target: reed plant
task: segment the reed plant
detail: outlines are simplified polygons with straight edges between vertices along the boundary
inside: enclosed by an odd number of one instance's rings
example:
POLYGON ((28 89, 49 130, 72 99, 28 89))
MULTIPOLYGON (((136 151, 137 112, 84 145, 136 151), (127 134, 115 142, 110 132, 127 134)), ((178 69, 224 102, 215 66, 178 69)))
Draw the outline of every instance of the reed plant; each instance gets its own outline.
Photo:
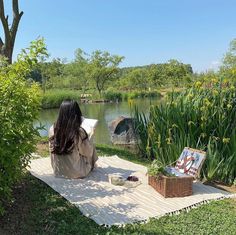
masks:
POLYGON ((166 165, 172 163, 178 158, 184 147, 186 146, 207 151, 207 159, 203 167, 203 175, 206 180, 219 180, 232 184, 236 176, 236 91, 235 86, 222 79, 214 79, 210 81, 196 82, 193 87, 181 93, 177 97, 173 95, 168 98, 166 103, 151 107, 149 117, 145 114, 141 113, 136 109, 134 113, 136 131, 139 138, 139 148, 143 156, 150 159, 157 159, 166 165))

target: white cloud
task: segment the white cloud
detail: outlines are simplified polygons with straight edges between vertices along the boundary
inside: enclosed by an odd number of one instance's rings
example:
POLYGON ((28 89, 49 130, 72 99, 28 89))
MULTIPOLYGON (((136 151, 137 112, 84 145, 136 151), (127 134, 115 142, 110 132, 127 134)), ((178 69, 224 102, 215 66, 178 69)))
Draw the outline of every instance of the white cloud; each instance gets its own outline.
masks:
POLYGON ((221 62, 219 61, 212 61, 209 66, 208 69, 210 70, 217 71, 221 65, 221 62))

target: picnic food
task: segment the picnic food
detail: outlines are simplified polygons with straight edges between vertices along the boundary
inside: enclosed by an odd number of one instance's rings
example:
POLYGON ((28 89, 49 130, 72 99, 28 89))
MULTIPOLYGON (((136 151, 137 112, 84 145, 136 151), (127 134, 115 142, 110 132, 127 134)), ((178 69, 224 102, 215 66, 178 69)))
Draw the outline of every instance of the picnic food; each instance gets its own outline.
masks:
POLYGON ((127 179, 129 181, 134 181, 135 182, 139 180, 138 177, 134 176, 130 175, 132 176, 128 176, 127 179))

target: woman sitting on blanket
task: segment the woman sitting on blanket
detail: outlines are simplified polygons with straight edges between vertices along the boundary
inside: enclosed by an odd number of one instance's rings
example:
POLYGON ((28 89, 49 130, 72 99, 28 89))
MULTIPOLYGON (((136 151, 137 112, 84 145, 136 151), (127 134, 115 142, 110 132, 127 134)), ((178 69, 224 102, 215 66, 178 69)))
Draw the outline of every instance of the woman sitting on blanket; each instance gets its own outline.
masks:
POLYGON ((68 178, 83 178, 87 176, 94 167, 95 162, 98 160, 95 148, 92 142, 89 138, 85 130, 81 127, 82 119, 82 115, 81 111, 77 102, 72 100, 64 100, 60 107, 58 119, 54 125, 50 127, 49 134, 49 145, 51 156, 51 163, 55 176, 63 177, 68 178))

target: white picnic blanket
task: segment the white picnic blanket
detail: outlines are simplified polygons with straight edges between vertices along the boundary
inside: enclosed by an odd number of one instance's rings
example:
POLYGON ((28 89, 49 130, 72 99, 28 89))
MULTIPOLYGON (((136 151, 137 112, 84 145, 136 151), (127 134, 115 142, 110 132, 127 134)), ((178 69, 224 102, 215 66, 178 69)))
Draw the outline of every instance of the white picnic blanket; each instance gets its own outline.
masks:
POLYGON ((236 195, 199 183, 193 183, 193 195, 187 197, 177 198, 165 198, 155 191, 152 187, 148 185, 146 173, 146 167, 124 160, 116 156, 109 157, 99 157, 96 168, 92 171, 88 177, 84 179, 72 179, 56 178, 53 174, 50 162, 50 158, 43 158, 32 160, 29 169, 32 175, 43 181, 65 198, 80 209, 84 215, 92 219, 97 223, 101 225, 118 225, 141 221, 146 221, 152 217, 159 217, 168 214, 178 212, 183 209, 189 209, 197 205, 213 199, 219 199, 236 195), (115 174, 120 173, 125 178, 132 174, 138 177, 142 183, 138 186, 134 188, 128 188, 121 186, 116 186, 109 183, 108 178, 108 174, 115 174))

